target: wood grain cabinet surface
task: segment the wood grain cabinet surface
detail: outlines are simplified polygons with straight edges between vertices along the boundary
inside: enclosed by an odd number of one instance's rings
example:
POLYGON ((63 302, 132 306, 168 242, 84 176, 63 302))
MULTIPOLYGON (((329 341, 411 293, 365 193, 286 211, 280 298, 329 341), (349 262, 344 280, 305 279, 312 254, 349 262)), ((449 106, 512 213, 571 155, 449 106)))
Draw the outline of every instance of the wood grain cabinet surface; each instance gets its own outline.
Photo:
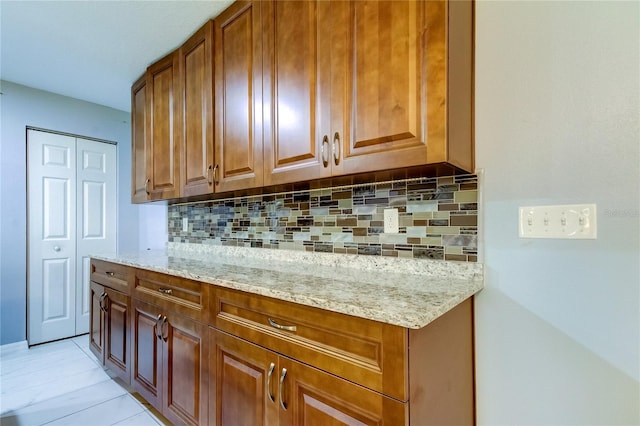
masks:
POLYGON ((90 284, 90 349, 105 368, 110 370, 128 385, 131 379, 131 338, 130 327, 131 299, 127 293, 106 286, 116 284, 113 286, 122 288, 122 281, 118 278, 114 278, 114 271, 128 273, 126 269, 116 265, 112 268, 105 262, 94 261, 101 267, 108 267, 104 274, 106 278, 102 282, 106 285, 101 285, 93 278, 98 278, 102 275, 96 272, 95 263, 92 262, 92 280, 90 284))
POLYGON ((189 38, 179 49, 179 70, 181 106, 181 119, 180 128, 182 145, 181 166, 181 196, 189 196, 206 194, 214 192, 213 178, 215 161, 214 156, 213 111, 213 21, 209 21, 189 38))
POLYGON ((194 196, 334 177, 416 167, 451 173, 474 172, 473 115, 473 1, 321 1, 267 0, 263 1, 237 1, 194 34, 181 48, 149 67, 145 79, 132 86, 132 198, 134 202, 194 196))
POLYGON ((180 194, 180 174, 181 136, 179 129, 180 116, 179 80, 178 76, 179 66, 177 50, 149 66, 145 74, 132 87, 132 202, 137 203, 155 200, 177 198, 180 194))
POLYGON ((207 367, 208 341, 206 328, 209 285, 195 281, 150 271, 136 269, 134 285, 132 290, 133 304, 132 332, 133 338, 133 360, 132 387, 174 424, 208 424, 207 417, 208 382, 209 378, 207 367))
POLYGON ((210 404, 215 410, 208 415, 220 425, 233 425, 232 421, 225 422, 240 403, 236 388, 257 389, 244 404, 255 409, 242 411, 248 416, 242 424, 251 425, 276 424, 300 425, 313 424, 414 425, 474 425, 473 316, 472 298, 467 300, 426 327, 416 330, 350 316, 248 293, 217 288, 211 295, 211 324, 216 330, 211 342, 211 371, 216 373, 216 388, 211 388, 210 404), (263 423, 264 418, 256 413, 268 413, 277 409, 279 423, 263 423))
POLYGON ((146 73, 136 81, 132 87, 131 116, 131 125, 132 131, 131 140, 132 184, 131 191, 132 203, 141 203, 147 201, 148 197, 146 139, 147 114, 146 99, 146 73))
POLYGON ((261 3, 242 1, 234 3, 214 19, 215 56, 214 60, 215 72, 215 187, 216 192, 220 192, 258 187, 263 185, 262 88, 262 34, 261 3))
POLYGON ((179 81, 178 74, 179 70, 178 53, 176 50, 150 66, 147 71, 146 94, 147 122, 146 139, 146 158, 148 197, 151 200, 177 198, 180 194, 180 175, 181 135, 179 130, 180 114, 179 81))
POLYGON ((332 173, 330 136, 331 126, 331 67, 332 31, 331 6, 329 2, 315 1, 262 1, 263 15, 264 65, 263 86, 265 115, 264 126, 264 176, 266 185, 286 183, 329 177, 332 173))
POLYGON ((279 354, 223 332, 211 329, 211 341, 210 370, 216 379, 211 381, 210 408, 210 418, 215 425, 321 425, 342 424, 365 425, 401 425, 406 423, 407 412, 405 404, 279 354))
POLYGON ((97 358, 100 363, 104 365, 104 334, 105 330, 104 319, 104 313, 102 309, 102 300, 105 294, 104 287, 94 282, 90 282, 90 302, 91 306, 90 315, 90 321, 89 346, 91 351, 97 358))
POLYGON ((265 184, 275 184, 365 172, 445 163, 465 171, 473 171, 472 92, 473 6, 471 2, 425 2, 413 1, 357 1, 263 1, 264 42, 265 144, 265 184))
POLYGON ((129 295, 93 281, 91 285, 91 320, 90 347, 100 361, 124 379, 130 378, 131 387, 173 423, 208 425, 297 425, 326 424, 403 425, 473 425, 475 420, 473 325, 473 300, 469 298, 422 329, 410 329, 165 274, 96 260, 96 277, 119 278, 106 273, 118 270, 121 276, 133 277, 129 295))
POLYGON ((133 367, 131 384, 133 390, 137 392, 174 424, 207 425, 208 374, 206 359, 208 351, 208 342, 205 325, 183 315, 134 298, 132 326, 133 332, 133 367))
POLYGON ((214 158, 213 133, 213 21, 208 21, 178 49, 148 67, 147 71, 132 87, 132 203, 147 201, 205 194, 213 192, 214 158))
POLYGON ((210 312, 212 316, 210 323, 219 329, 305 363, 311 364, 320 369, 401 400, 408 400, 408 393, 404 379, 407 370, 406 357, 406 330, 400 327, 279 300, 226 289, 216 289, 211 298, 210 312))

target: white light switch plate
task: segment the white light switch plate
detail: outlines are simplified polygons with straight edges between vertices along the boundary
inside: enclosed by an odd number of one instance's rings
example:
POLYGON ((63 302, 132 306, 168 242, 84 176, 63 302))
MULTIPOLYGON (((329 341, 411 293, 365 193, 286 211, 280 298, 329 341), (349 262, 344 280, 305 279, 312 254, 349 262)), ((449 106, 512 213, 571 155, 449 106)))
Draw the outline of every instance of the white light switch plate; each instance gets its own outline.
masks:
POLYGON ((184 232, 188 232, 188 218, 184 217, 183 216, 182 223, 182 231, 184 232))
POLYGON ((519 212, 519 234, 520 238, 540 238, 563 239, 597 239, 597 225, 596 204, 576 204, 574 205, 532 206, 520 207, 519 212))

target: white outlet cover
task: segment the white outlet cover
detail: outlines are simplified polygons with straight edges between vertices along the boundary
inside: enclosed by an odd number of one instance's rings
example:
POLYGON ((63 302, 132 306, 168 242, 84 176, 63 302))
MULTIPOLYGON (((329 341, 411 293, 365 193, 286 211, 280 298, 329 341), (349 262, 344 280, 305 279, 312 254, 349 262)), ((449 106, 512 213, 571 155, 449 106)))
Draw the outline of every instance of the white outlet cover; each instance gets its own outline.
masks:
POLYGON ((596 204, 573 204, 568 205, 528 206, 519 208, 519 238, 579 239, 597 239, 597 219, 596 204))
POLYGON ((398 234, 399 230, 399 224, 398 209, 396 208, 384 209, 384 233, 398 234))

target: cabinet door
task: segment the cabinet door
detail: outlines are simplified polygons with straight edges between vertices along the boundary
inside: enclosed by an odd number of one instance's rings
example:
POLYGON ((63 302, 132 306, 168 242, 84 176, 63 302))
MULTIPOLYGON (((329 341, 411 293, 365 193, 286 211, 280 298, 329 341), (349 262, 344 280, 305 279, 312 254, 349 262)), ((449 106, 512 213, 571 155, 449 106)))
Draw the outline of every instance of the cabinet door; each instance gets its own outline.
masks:
POLYGON ((144 75, 136 81, 132 87, 131 111, 132 145, 132 203, 139 203, 147 201, 147 188, 146 149, 146 75, 144 75))
POLYGON ((264 30, 264 62, 263 75, 265 116, 264 125, 264 143, 265 185, 293 182, 331 176, 330 149, 330 99, 331 59, 330 3, 321 1, 267 1, 262 3, 264 30))
POLYGON ((179 80, 177 76, 179 66, 177 52, 173 52, 148 68, 147 73, 146 93, 147 107, 147 135, 146 159, 149 199, 153 200, 174 198, 179 196, 180 134, 177 127, 180 122, 179 92, 178 87, 179 80))
POLYGON ((106 296, 105 289, 104 287, 92 281, 90 283, 90 298, 91 302, 90 317, 90 331, 89 336, 90 342, 89 346, 91 351, 97 358, 102 365, 104 362, 104 331, 105 331, 103 307, 103 301, 106 296))
MULTIPOLYGON (((332 1, 333 43, 332 61, 333 77, 331 90, 332 96, 332 145, 335 149, 334 175, 403 167, 443 161, 447 158, 440 153, 428 152, 426 132, 444 132, 444 122, 438 124, 438 129, 430 128, 434 123, 427 124, 426 96, 431 100, 439 99, 443 101, 437 108, 444 108, 445 80, 437 80, 430 88, 434 90, 426 93, 427 76, 425 72, 424 17, 424 2, 411 0, 393 0, 389 1, 332 1)), ((429 61, 438 61, 438 66, 445 67, 444 44, 429 52, 429 61)))
POLYGON ((182 164, 181 168, 182 196, 188 196, 205 194, 214 192, 213 179, 214 156, 213 115, 213 22, 209 21, 183 44, 179 51, 181 89, 182 103, 182 164))
POLYGON ((106 288, 107 297, 103 303, 106 310, 104 356, 105 366, 117 375, 128 384, 130 383, 130 331, 129 326, 130 304, 130 298, 125 294, 106 288))
POLYGON ((215 149, 216 163, 214 177, 216 184, 216 192, 256 187, 263 184, 262 89, 262 37, 261 6, 260 1, 254 2, 235 2, 214 20, 215 58, 215 149))
POLYGON ((280 357, 280 374, 286 370, 286 374, 282 384, 282 404, 286 409, 280 409, 280 426, 333 425, 388 425, 397 426, 407 424, 408 414, 408 405, 332 375, 284 357, 280 357))
POLYGON ((138 393, 153 406, 160 410, 162 409, 162 340, 158 338, 158 327, 162 313, 158 307, 133 299, 132 304, 132 336, 133 340, 132 355, 132 374, 131 383, 132 389, 138 393))
POLYGON ((278 425, 278 417, 277 393, 278 387, 278 356, 272 352, 225 333, 210 329, 211 342, 210 361, 211 380, 210 385, 209 413, 211 423, 220 426, 233 426, 237 425, 248 426, 278 425))
POLYGON ((173 424, 208 424, 207 418, 208 380, 207 360, 208 348, 207 327, 189 318, 173 313, 166 313, 166 318, 161 327, 163 346, 163 413, 173 424))

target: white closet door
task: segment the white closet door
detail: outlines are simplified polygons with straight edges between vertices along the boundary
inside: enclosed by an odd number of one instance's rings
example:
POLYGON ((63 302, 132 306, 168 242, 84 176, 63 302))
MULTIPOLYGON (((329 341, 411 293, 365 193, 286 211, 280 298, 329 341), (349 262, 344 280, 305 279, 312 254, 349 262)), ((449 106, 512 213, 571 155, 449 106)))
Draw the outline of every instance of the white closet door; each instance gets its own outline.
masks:
POLYGON ((116 251, 116 145, 29 129, 28 134, 28 203, 29 232, 28 279, 28 339, 30 345, 86 333, 89 329, 90 298, 89 293, 90 267, 89 259, 92 254, 116 251))
POLYGON ((28 130, 28 165, 29 169, 28 186, 29 253, 28 260, 28 317, 29 343, 33 344, 75 335, 75 314, 76 290, 75 286, 76 256, 76 232, 75 221, 76 199, 76 167, 75 138, 61 135, 28 130))
POLYGON ((76 326, 75 335, 89 332, 90 291, 90 256, 94 254, 112 252, 116 251, 116 145, 77 138, 76 150, 77 156, 77 221, 76 233, 77 237, 76 292, 76 326))

